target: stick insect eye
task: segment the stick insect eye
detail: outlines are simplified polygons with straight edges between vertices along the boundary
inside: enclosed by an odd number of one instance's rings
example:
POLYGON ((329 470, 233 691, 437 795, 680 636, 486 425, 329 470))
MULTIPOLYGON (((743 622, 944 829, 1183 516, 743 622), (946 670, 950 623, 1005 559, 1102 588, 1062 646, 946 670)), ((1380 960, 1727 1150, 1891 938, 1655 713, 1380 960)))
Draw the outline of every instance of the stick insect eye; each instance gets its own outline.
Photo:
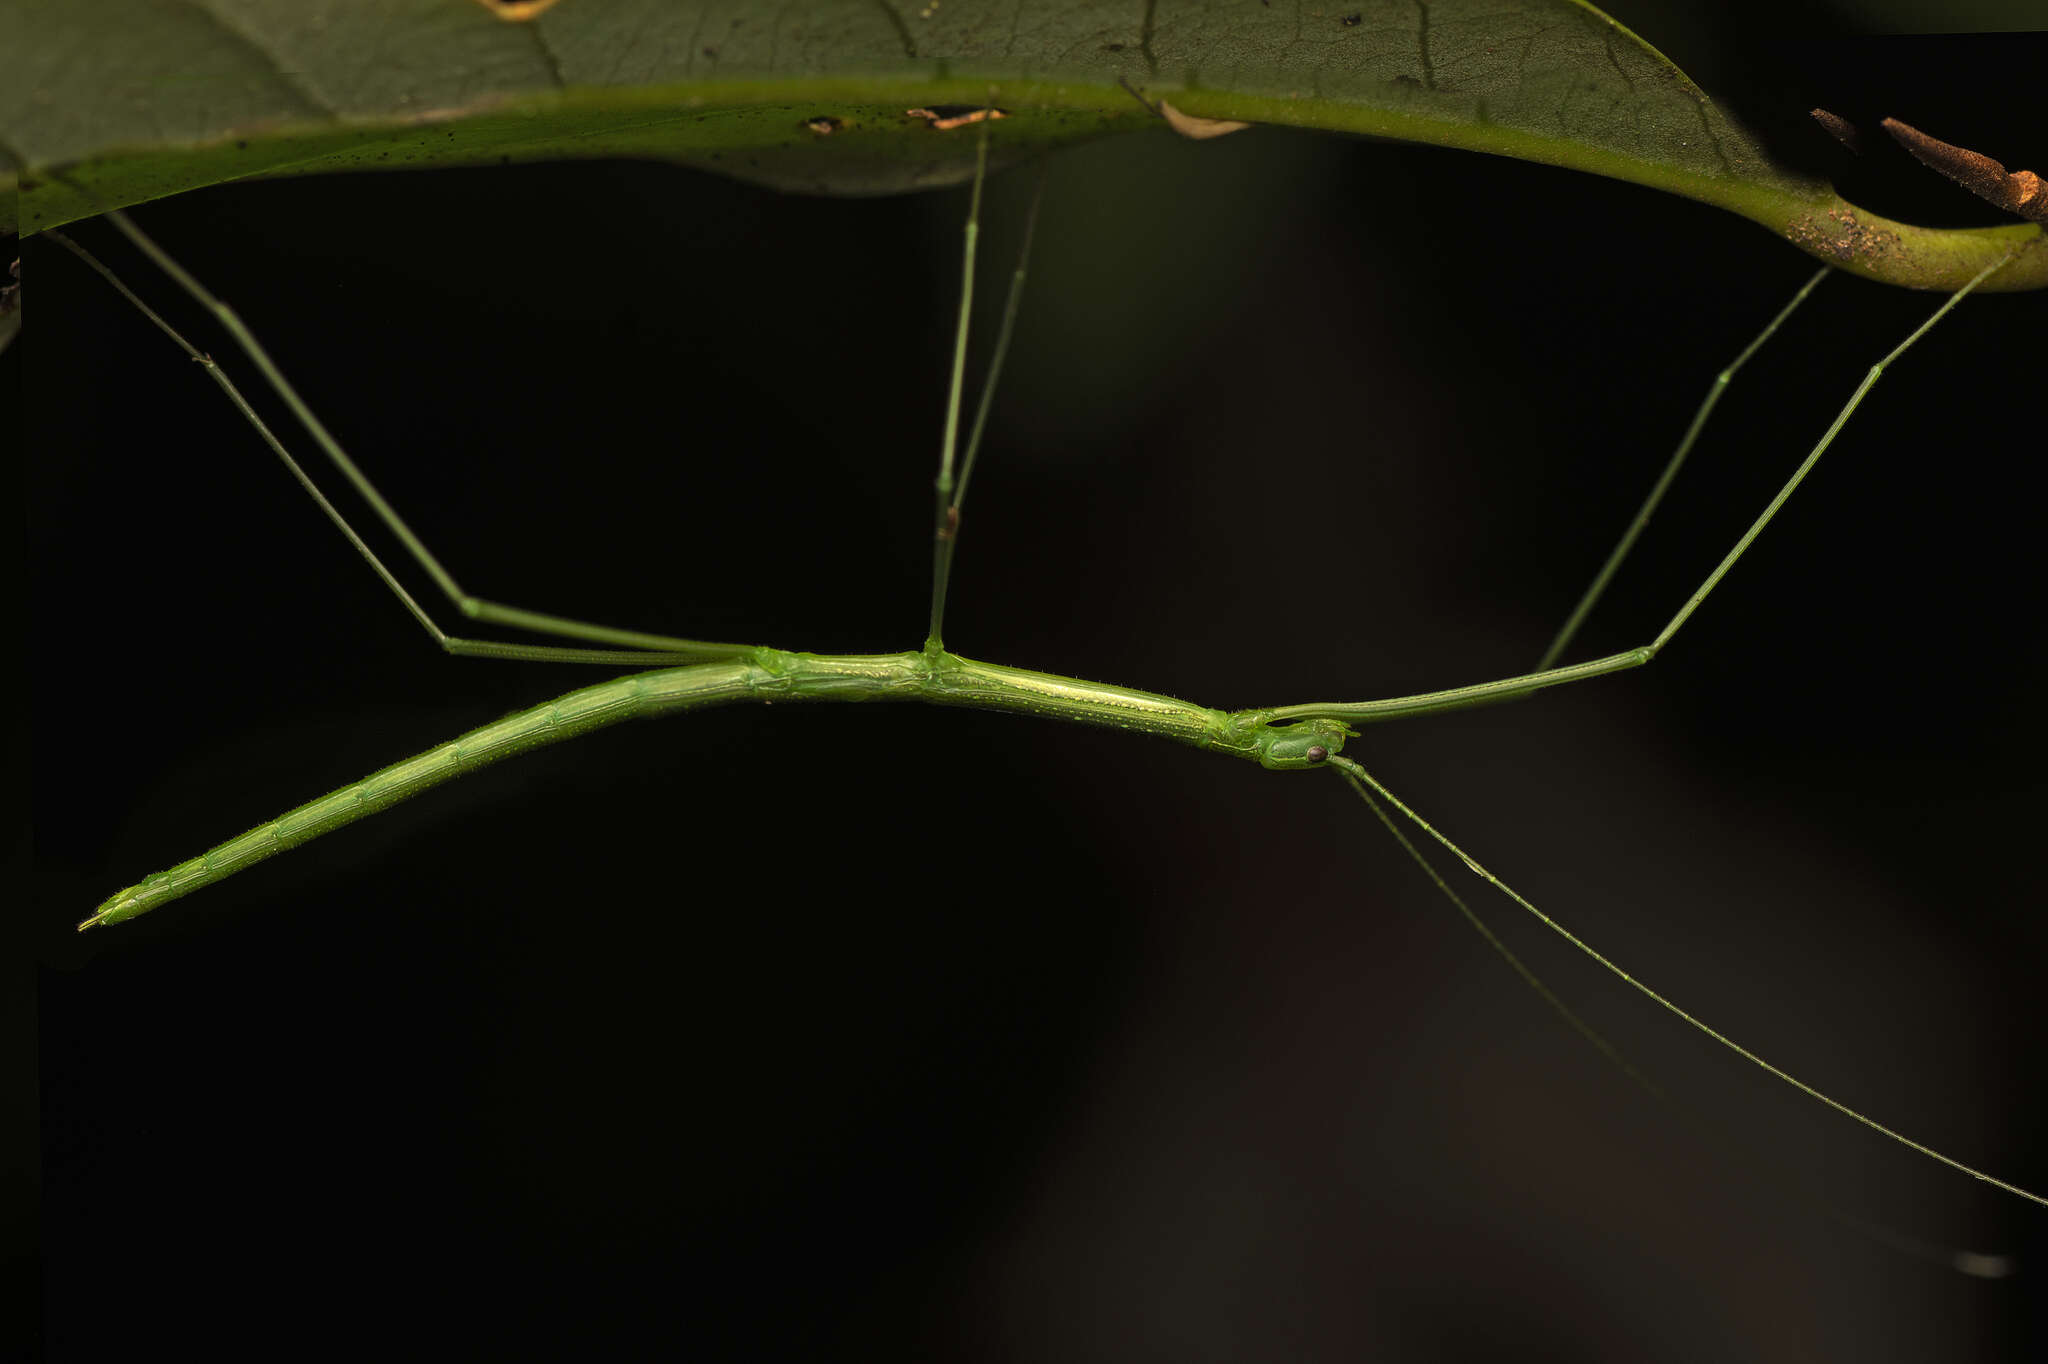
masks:
POLYGON ((1326 760, 1329 755, 1328 749, 1322 745, 1312 745, 1306 751, 1304 756, 1309 763, 1320 763, 1326 760))

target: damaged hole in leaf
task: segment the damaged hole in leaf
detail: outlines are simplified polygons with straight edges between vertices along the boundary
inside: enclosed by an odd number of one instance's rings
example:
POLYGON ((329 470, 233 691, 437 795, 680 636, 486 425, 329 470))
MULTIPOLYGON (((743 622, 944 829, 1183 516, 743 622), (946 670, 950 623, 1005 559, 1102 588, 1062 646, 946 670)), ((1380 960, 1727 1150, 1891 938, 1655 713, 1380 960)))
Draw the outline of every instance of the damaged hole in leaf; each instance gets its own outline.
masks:
POLYGON ((822 136, 831 134, 840 130, 843 124, 841 119, 831 116, 816 116, 804 121, 804 126, 813 133, 822 136))

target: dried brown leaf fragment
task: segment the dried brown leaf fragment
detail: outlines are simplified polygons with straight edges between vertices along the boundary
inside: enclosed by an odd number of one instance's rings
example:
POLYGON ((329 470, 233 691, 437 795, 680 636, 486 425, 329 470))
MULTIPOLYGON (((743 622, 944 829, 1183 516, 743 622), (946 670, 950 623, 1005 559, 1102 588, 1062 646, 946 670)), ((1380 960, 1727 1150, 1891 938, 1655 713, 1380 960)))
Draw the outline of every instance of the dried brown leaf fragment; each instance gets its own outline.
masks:
POLYGON ((1250 128, 1251 124, 1242 121, 1215 119, 1190 115, 1179 110, 1162 98, 1157 105, 1158 112, 1173 129, 1182 136, 1194 140, 1207 140, 1250 128))
POLYGON ((2033 171, 2008 172, 2001 163, 1980 153, 1946 143, 1893 118, 1885 118, 1882 126, 1918 160, 2002 209, 2035 222, 2048 225, 2048 184, 2033 171))
POLYGON ((1862 150, 1860 130, 1848 120, 1827 110, 1816 107, 1809 114, 1832 136, 1851 151, 1860 154, 1862 150))

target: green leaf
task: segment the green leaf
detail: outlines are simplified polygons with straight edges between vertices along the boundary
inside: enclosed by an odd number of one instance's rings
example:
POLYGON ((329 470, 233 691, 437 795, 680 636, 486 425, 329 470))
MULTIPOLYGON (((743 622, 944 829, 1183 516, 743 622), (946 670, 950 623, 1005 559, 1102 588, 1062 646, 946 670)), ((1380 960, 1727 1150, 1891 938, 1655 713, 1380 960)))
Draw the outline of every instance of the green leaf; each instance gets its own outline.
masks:
MULTIPOLYGON (((1398 138, 1528 159, 1628 180, 1732 209, 1853 272, 1918 287, 1949 288, 2016 245, 2040 240, 2039 227, 1933 232, 1875 218, 1782 167, 1653 47, 1582 0, 1350 0, 1327 11, 1249 1, 943 0, 926 8, 883 0, 563 0, 530 22, 505 22, 477 0, 216 0, 203 6, 138 0, 19 0, 0 14, 0 155, 18 168, 20 228, 32 232, 112 208, 247 176, 599 157, 662 158, 796 191, 860 195, 956 183, 972 170, 976 126, 943 129, 909 109, 997 104, 1008 116, 990 132, 998 162, 1160 122, 1149 102, 1164 99, 1189 115, 1398 138)), ((2048 285, 2048 250, 2029 250, 1986 288, 2048 285)), ((1483 161, 1473 163, 1472 210, 1512 218, 1514 207, 1491 199, 1483 161)))

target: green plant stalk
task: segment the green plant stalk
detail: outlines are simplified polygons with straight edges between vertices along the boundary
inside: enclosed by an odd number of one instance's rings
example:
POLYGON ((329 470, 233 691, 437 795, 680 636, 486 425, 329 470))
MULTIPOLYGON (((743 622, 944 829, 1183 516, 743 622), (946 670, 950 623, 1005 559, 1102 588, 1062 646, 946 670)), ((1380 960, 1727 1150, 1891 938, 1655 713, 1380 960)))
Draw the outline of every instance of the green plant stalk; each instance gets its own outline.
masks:
POLYGON ((826 701, 919 701, 936 705, 1005 711, 1159 736, 1252 761, 1271 770, 1303 770, 1321 765, 1352 731, 1335 720, 1275 724, 1268 709, 1225 713, 1154 693, 982 662, 935 650, 871 655, 821 655, 758 648, 739 658, 638 673, 580 689, 492 722, 311 801, 109 897, 78 927, 82 929, 129 920, 270 857, 501 759, 627 720, 745 702, 826 701))
MULTIPOLYGON (((1201 91, 1174 96, 1177 107, 1195 116, 1314 127, 1464 149, 1582 171, 1649 187, 1718 207, 1760 224, 1816 259, 1864 278, 1916 289, 1953 290, 2012 249, 2040 242, 2048 233, 2036 223, 1974 229, 1926 228, 1890 219, 1852 205, 1824 182, 1799 180, 1774 167, 1739 167, 1734 173, 1715 174, 1629 155, 1615 150, 1488 123, 1467 123, 1357 106, 1317 108, 1310 122, 1293 101, 1201 91)), ((2028 249, 1982 288, 1991 293, 2048 288, 2048 250, 2028 249)), ((1475 210, 1512 215, 1515 206, 1490 199, 1483 169, 1474 174, 1475 210)), ((1512 223, 1503 229, 1511 246, 1512 223)))

